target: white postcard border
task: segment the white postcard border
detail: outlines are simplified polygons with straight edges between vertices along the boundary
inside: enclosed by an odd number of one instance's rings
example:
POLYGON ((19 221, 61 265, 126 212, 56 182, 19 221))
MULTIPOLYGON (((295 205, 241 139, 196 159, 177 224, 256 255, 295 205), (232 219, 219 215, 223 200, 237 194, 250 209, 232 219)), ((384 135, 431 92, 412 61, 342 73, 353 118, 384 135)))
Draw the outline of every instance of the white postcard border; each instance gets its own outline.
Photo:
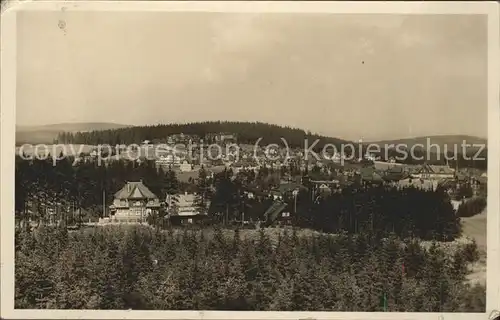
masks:
POLYGON ((499 8, 496 2, 334 2, 284 1, 270 2, 208 1, 190 2, 174 1, 170 2, 94 1, 53 1, 49 2, 36 1, 11 4, 1 15, 1 105, 0 130, 1 135, 0 154, 0 201, 2 212, 0 223, 2 237, 1 262, 1 317, 11 319, 75 319, 79 318, 92 319, 230 319, 234 318, 245 319, 390 319, 486 319, 492 311, 500 309, 500 252, 499 184, 500 172, 500 102, 499 98, 500 80, 500 35, 499 8), (488 148, 489 152, 488 177, 487 240, 487 302, 486 313, 378 313, 356 312, 232 312, 210 311, 109 311, 87 310, 14 310, 14 177, 16 82, 16 12, 21 10, 40 11, 136 11, 233 12, 359 13, 412 14, 488 14, 488 148))

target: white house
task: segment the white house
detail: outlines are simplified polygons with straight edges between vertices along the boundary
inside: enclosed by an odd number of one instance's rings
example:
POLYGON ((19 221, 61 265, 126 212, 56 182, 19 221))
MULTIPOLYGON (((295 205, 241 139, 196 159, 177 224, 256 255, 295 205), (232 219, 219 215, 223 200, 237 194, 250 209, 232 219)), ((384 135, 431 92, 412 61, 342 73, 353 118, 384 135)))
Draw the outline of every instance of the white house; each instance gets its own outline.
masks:
POLYGON ((179 166, 181 163, 181 158, 176 155, 172 154, 167 154, 159 157, 160 158, 156 160, 156 163, 159 165, 165 165, 179 166))
POLYGON ((181 163, 179 169, 181 170, 179 171, 185 172, 189 172, 193 170, 193 166, 189 163, 187 161, 183 161, 182 165, 181 163))

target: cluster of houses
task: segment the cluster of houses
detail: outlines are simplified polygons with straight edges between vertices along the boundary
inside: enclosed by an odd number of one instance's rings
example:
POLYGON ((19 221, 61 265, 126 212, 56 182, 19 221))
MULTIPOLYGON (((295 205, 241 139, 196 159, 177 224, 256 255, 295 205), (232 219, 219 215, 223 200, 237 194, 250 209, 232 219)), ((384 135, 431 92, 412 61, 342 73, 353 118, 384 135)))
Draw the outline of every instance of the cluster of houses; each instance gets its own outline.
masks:
MULTIPOLYGON (((287 196, 295 197, 301 189, 312 188, 312 197, 318 197, 340 191, 345 187, 357 181, 367 185, 376 185, 383 184, 404 187, 412 186, 423 189, 434 190, 439 186, 443 187, 452 193, 465 187, 470 187, 475 195, 486 192, 487 177, 485 173, 481 175, 469 175, 447 166, 426 164, 418 166, 410 166, 393 163, 375 161, 372 165, 357 169, 335 170, 329 175, 325 175, 320 171, 314 171, 294 178, 285 177, 276 185, 267 190, 263 190, 251 185, 247 186, 245 193, 248 198, 263 197, 272 197, 277 202, 267 211, 273 212, 282 211, 284 207, 282 200, 287 196)), ((160 201, 159 197, 150 191, 140 180, 139 182, 129 182, 115 194, 113 204, 109 207, 111 216, 101 219, 101 222, 128 222, 145 223, 149 215, 161 212, 160 211, 164 202, 167 206, 167 216, 173 224, 192 223, 205 218, 206 214, 197 209, 195 204, 196 194, 192 193, 186 193, 169 196, 165 201, 160 201)), ((282 216, 289 213, 281 212, 282 216)))
POLYGON ((125 186, 114 195, 114 201, 109 207, 109 216, 100 219, 99 223, 147 223, 149 217, 153 215, 159 215, 163 205, 166 204, 167 212, 166 216, 172 224, 177 224, 192 223, 203 218, 207 215, 200 211, 195 204, 196 194, 185 193, 176 195, 171 195, 167 197, 163 203, 160 198, 147 188, 141 180, 137 182, 127 182, 125 186))
MULTIPOLYGON (((291 192, 295 194, 302 188, 312 188, 313 194, 319 196, 341 191, 344 187, 356 182, 368 185, 386 184, 401 187, 411 186, 423 189, 435 189, 439 186, 446 188, 451 194, 463 188, 470 188, 475 196, 486 191, 487 178, 485 173, 480 174, 462 171, 446 165, 434 165, 430 164, 416 165, 401 164, 394 161, 380 161, 376 155, 368 154, 355 161, 347 161, 345 156, 336 152, 325 159, 305 158, 301 149, 289 150, 283 149, 273 150, 270 158, 267 148, 241 145, 236 149, 222 147, 237 143, 237 135, 229 133, 211 133, 202 138, 194 135, 180 133, 168 137, 163 150, 158 148, 157 141, 144 141, 134 158, 137 163, 149 158, 154 160, 158 168, 171 169, 181 173, 191 172, 193 176, 202 167, 209 170, 217 168, 231 168, 235 175, 242 171, 253 171, 257 174, 263 167, 278 173, 279 178, 272 188, 261 190, 257 187, 247 186, 246 194, 250 198, 259 196, 270 197, 278 201, 291 192), (199 153, 197 147, 202 143, 222 146, 209 156, 199 153), (190 157, 186 158, 185 150, 178 150, 183 145, 192 147, 190 157), (147 152, 155 146, 155 152, 147 152), (293 166, 295 172, 290 172, 293 166)), ((104 219, 111 221, 131 221, 144 222, 147 217, 160 210, 163 203, 167 204, 169 217, 174 221, 180 223, 187 223, 195 221, 203 215, 194 206, 195 194, 179 194, 173 198, 162 201, 147 188, 141 181, 128 183, 116 193, 114 202, 110 208, 110 217, 104 219)), ((123 150, 117 150, 118 155, 123 150)), ((209 150, 204 152, 214 152, 209 150)))

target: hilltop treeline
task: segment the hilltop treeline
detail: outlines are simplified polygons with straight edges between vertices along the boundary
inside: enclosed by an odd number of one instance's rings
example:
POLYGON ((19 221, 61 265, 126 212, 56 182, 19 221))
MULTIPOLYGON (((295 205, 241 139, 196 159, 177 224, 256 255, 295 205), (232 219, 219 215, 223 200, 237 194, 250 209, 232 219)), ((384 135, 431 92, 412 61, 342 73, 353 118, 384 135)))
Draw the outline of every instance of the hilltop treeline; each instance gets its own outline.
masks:
POLYGON ((146 126, 139 126, 100 131, 69 133, 61 133, 58 138, 58 142, 65 143, 89 144, 93 145, 102 144, 124 144, 141 143, 145 140, 163 142, 164 144, 169 136, 182 133, 188 135, 196 135, 203 140, 207 134, 214 133, 231 133, 236 135, 239 143, 248 144, 255 144, 258 139, 262 138, 262 144, 276 143, 281 142, 281 138, 285 138, 291 147, 299 147, 303 148, 305 138, 310 139, 309 144, 316 139, 321 139, 323 144, 330 143, 339 144, 347 141, 339 139, 330 138, 311 133, 300 129, 275 125, 258 122, 239 122, 218 121, 214 122, 201 122, 182 124, 165 124, 146 126))
MULTIPOLYGON (((103 216, 103 204, 109 205, 113 200, 113 195, 124 186, 127 181, 141 181, 164 202, 166 194, 174 195, 184 191, 201 193, 211 205, 206 210, 215 223, 226 223, 243 218, 254 221, 264 219, 264 213, 274 201, 269 194, 269 190, 279 186, 279 180, 270 181, 274 170, 263 170, 256 174, 251 171, 244 171, 235 176, 229 169, 209 178, 204 168, 200 170, 198 178, 188 182, 180 182, 174 172, 157 169, 152 161, 137 164, 133 162, 117 161, 105 165, 89 162, 72 166, 72 158, 61 160, 54 166, 51 160, 38 160, 28 161, 17 158, 15 176, 15 204, 17 221, 21 222, 31 219, 41 223, 48 219, 48 209, 60 210, 58 219, 67 219, 63 216, 72 208, 79 212, 83 209, 95 217, 103 216), (245 194, 250 184, 261 191, 250 200, 245 194)), ((440 190, 426 191, 413 188, 398 189, 386 186, 374 187, 364 187, 358 184, 354 184, 328 196, 319 196, 310 185, 305 187, 295 199, 290 195, 283 200, 288 204, 285 210, 291 213, 292 223, 297 226, 311 228, 327 232, 337 232, 343 230, 353 233, 370 230, 377 234, 395 233, 401 236, 414 236, 426 239, 453 240, 460 235, 460 224, 446 193, 440 190)))
POLYGON ((477 259, 477 248, 474 243, 451 250, 442 249, 435 243, 428 249, 423 249, 416 240, 400 241, 394 235, 386 239, 378 239, 367 233, 354 236, 343 234, 337 236, 302 234, 286 231, 280 234, 270 235, 261 230, 244 236, 237 232, 183 230, 155 231, 149 228, 97 228, 68 234, 65 229, 51 229, 44 227, 32 232, 16 233, 15 280, 15 308, 28 309, 85 309, 222 310, 301 311, 349 311, 450 312, 485 312, 485 287, 466 285, 467 264, 477 259))

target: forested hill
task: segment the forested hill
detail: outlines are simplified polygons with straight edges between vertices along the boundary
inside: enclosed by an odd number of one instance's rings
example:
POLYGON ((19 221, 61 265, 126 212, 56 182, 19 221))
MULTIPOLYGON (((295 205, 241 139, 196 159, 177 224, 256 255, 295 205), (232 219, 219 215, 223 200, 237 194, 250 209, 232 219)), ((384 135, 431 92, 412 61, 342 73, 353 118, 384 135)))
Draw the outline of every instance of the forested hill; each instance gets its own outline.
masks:
POLYGON ((341 139, 322 136, 305 131, 301 129, 282 126, 258 122, 228 122, 218 121, 216 122, 201 122, 181 124, 164 124, 149 126, 138 126, 126 128, 121 128, 88 132, 66 133, 60 134, 58 138, 58 143, 68 143, 89 144, 93 145, 100 144, 125 144, 140 143, 146 140, 157 142, 165 142, 169 135, 182 133, 190 135, 196 135, 203 138, 206 134, 224 132, 235 134, 237 135, 239 143, 248 144, 255 144, 259 138, 262 138, 262 143, 278 143, 284 147, 283 141, 280 139, 285 139, 290 147, 299 147, 303 148, 305 138, 312 144, 316 139, 320 139, 321 144, 331 143, 337 145, 349 142, 341 139))

